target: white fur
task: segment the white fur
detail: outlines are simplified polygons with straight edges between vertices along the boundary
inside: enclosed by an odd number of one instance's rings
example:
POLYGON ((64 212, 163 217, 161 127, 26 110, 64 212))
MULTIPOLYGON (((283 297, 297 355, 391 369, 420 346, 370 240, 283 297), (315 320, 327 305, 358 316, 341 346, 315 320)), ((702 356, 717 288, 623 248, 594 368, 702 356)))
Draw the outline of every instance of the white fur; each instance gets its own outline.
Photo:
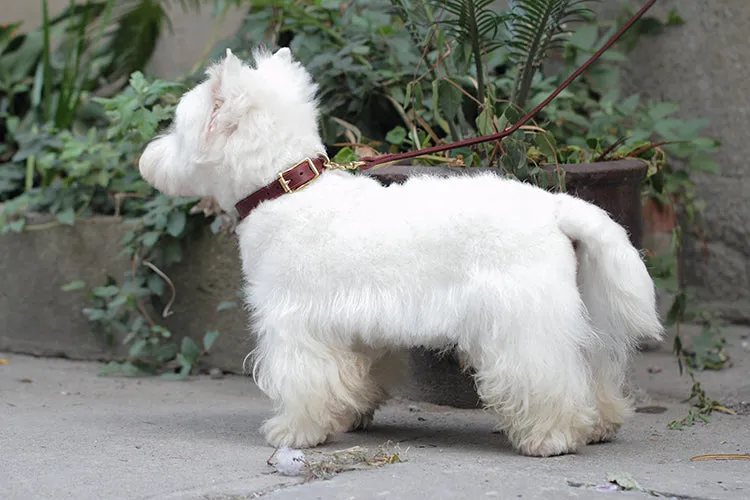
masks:
MULTIPOLYGON (((404 365, 394 352, 414 346, 455 347, 476 371, 477 388, 487 408, 495 411, 512 444, 523 454, 543 456, 575 452, 586 443, 612 439, 630 408, 623 391, 626 364, 633 346, 642 338, 660 339, 663 331, 655 309, 654 286, 636 249, 631 246, 625 230, 600 209, 581 200, 489 174, 443 179, 423 176, 386 188, 370 178, 339 171, 325 171, 320 178, 296 193, 263 203, 237 226, 247 300, 258 345, 252 354, 254 376, 260 388, 276 403, 276 415, 262 426, 268 442, 275 446, 309 447, 325 442, 332 434, 367 425, 404 365)), ((147 146, 139 164, 143 177, 165 193, 215 197, 224 210, 275 178, 276 173, 324 149, 317 128, 316 85, 286 48, 274 53, 256 52, 254 69, 231 54, 208 70, 209 78, 181 98, 173 129, 147 146)))

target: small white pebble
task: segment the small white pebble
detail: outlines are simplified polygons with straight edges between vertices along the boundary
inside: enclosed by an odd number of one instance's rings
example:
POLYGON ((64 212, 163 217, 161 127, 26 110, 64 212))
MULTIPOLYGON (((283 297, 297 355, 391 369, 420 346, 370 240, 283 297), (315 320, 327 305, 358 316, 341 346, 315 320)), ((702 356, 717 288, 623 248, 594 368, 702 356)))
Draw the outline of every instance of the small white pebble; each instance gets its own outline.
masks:
POLYGON ((285 476, 295 476, 302 475, 305 465, 306 457, 302 451, 284 446, 278 449, 274 457, 275 461, 274 466, 279 473, 285 476))

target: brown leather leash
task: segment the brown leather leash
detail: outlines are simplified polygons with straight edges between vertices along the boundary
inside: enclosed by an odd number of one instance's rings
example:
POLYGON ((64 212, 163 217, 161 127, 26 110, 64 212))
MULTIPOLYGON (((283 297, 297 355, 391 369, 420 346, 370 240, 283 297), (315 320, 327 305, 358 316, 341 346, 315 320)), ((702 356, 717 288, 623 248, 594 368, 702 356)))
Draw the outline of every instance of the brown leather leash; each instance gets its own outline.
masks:
POLYGON ((581 66, 574 72, 543 101, 516 123, 498 133, 401 153, 386 154, 373 157, 366 157, 348 164, 340 164, 333 162, 323 153, 315 158, 307 158, 288 169, 279 173, 277 179, 238 202, 235 206, 241 221, 262 201, 273 199, 287 193, 295 192, 310 183, 326 169, 355 170, 367 170, 379 165, 474 145, 486 142, 501 140, 517 131, 537 114, 564 90, 595 62, 613 45, 655 4, 657 0, 649 0, 646 4, 635 14, 597 51, 581 66))

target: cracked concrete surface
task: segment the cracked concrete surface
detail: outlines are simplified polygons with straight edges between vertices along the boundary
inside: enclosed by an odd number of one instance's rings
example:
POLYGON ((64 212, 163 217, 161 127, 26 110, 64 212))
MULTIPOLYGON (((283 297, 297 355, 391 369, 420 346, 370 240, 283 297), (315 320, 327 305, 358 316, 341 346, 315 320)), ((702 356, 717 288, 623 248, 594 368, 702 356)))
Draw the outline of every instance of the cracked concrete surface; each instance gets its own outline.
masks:
MULTIPOLYGON (((460 498, 615 498, 647 498, 647 493, 629 492, 607 493, 571 484, 603 484, 608 473, 630 473, 644 489, 673 494, 678 498, 750 499, 750 461, 690 461, 693 456, 712 453, 750 453, 750 417, 745 410, 736 415, 714 414, 711 424, 701 424, 678 431, 669 430, 666 423, 685 414, 688 407, 681 400, 689 393, 690 381, 680 376, 667 344, 660 350, 643 353, 634 365, 633 379, 651 398, 641 404, 663 408, 663 413, 637 413, 628 421, 615 442, 587 447, 581 454, 545 459, 522 457, 513 452, 502 435, 492 433, 493 417, 480 410, 461 410, 401 400, 393 401, 376 414, 372 431, 342 435, 322 449, 331 451, 358 445, 375 448, 389 440, 400 443, 406 461, 376 469, 342 473, 331 479, 299 484, 301 479, 279 476, 265 462, 273 450, 264 443, 257 429, 272 407, 248 378, 232 376, 217 380, 201 376, 185 382, 97 377, 101 364, 0 354, 9 364, 0 366, 0 488, 2 499, 239 499, 263 497, 271 499, 460 498)), ((750 355, 744 345, 748 329, 730 329, 730 352, 734 365, 724 371, 700 374, 708 393, 741 410, 750 402, 750 355)))

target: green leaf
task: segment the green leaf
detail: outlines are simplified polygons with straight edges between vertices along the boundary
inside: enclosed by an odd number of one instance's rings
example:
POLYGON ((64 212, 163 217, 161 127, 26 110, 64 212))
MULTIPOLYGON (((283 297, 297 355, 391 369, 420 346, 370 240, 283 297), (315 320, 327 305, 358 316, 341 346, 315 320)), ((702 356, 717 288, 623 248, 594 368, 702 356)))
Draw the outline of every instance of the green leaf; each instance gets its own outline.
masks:
POLYGON ((477 118, 476 120, 476 124, 478 132, 482 135, 489 135, 494 133, 492 118, 488 112, 487 114, 487 110, 483 110, 477 118))
POLYGON ((659 102, 649 108, 648 112, 649 116, 652 120, 657 121, 661 120, 672 114, 673 114, 679 110, 679 106, 674 103, 668 102, 659 102))
POLYGON ((414 86, 415 82, 411 81, 407 84, 406 88, 404 98, 402 102, 402 108, 407 109, 410 103, 411 98, 412 94, 412 90, 414 86))
POLYGON ((203 341, 203 347, 204 351, 209 351, 219 336, 221 334, 217 331, 209 331, 204 334, 203 341))
POLYGON ((189 375, 192 371, 194 364, 194 360, 189 358, 181 353, 176 354, 176 360, 180 363, 181 367, 180 373, 184 376, 189 375))
POLYGON ((21 218, 12 222, 7 225, 10 230, 14 232, 18 233, 22 232, 24 228, 26 223, 25 219, 21 218))
POLYGON ((718 147, 720 144, 719 142, 713 139, 705 137, 699 137, 692 140, 692 145, 698 148, 712 150, 718 147))
POLYGON ((677 9, 673 9, 669 12, 665 25, 681 25, 685 24, 685 20, 678 14, 677 9))
POLYGON ((390 143, 396 145, 401 145, 405 141, 407 134, 406 129, 401 126, 397 126, 388 132, 386 136, 386 140, 390 143))
POLYGON ((456 87, 445 79, 439 80, 437 85, 438 95, 438 105, 440 114, 445 120, 450 121, 454 120, 458 114, 459 109, 460 111, 463 96, 461 91, 456 87))
POLYGON ((702 172, 706 172, 716 174, 720 173, 720 169, 718 165, 711 157, 704 155, 699 155, 692 158, 690 162, 690 167, 694 170, 702 172))
POLYGON ((574 34, 570 37, 569 42, 573 46, 588 52, 589 51, 593 51, 598 37, 598 26, 594 24, 588 24, 577 29, 574 34))
POLYGON ((626 54, 619 52, 611 50, 603 53, 600 59, 601 61, 622 62, 627 60, 626 54))
POLYGON ((420 110, 424 107, 424 99, 423 90, 420 82, 417 82, 414 87, 413 92, 415 101, 414 106, 415 109, 420 110))
POLYGON ((685 314, 686 306, 687 299, 684 293, 678 293, 673 300, 672 306, 670 308, 667 314, 666 323, 667 327, 675 324, 679 321, 683 320, 685 314))
POLYGON ((163 279, 159 276, 154 274, 149 276, 147 284, 148 288, 155 294, 161 296, 164 291, 165 283, 163 279))
POLYGON ((119 287, 112 285, 107 286, 102 286, 94 288, 93 293, 95 296, 104 298, 108 297, 112 297, 118 294, 119 291, 119 287))
POLYGON ((70 291, 79 290, 85 287, 85 282, 81 280, 75 280, 66 284, 61 287, 61 290, 66 292, 70 291))
POLYGON ((546 131, 545 132, 538 134, 534 137, 534 143, 541 153, 547 156, 554 156, 555 152, 556 144, 555 136, 551 133, 546 131))
POLYGON ((234 301, 223 301, 218 304, 218 305, 216 309, 218 313, 219 312, 230 309, 236 307, 237 303, 234 301))
POLYGON ((174 211, 169 214, 167 226, 167 231, 171 236, 176 237, 180 236, 184 230, 186 226, 187 217, 185 213, 181 211, 174 211))
POLYGON ((187 360, 191 363, 194 363, 198 358, 200 354, 199 348, 196 344, 191 338, 186 336, 187 337, 183 337, 181 345, 181 350, 180 354, 187 360))
POLYGON ((640 103, 640 94, 633 94, 621 101, 616 104, 617 107, 620 112, 626 115, 630 115, 634 113, 640 103))
POLYGON ((147 346, 147 342, 146 339, 137 339, 131 346, 129 350, 129 354, 131 358, 138 358, 142 354, 144 350, 147 346))
POLYGON ((144 246, 148 248, 153 247, 159 239, 161 233, 157 231, 151 231, 146 233, 141 237, 141 241, 144 246))
POLYGON ((65 225, 70 225, 70 226, 74 225, 75 219, 75 212, 71 209, 66 209, 56 215, 57 220, 61 223, 65 225))
POLYGON ((164 338, 170 338, 172 335, 171 331, 168 329, 158 325, 155 325, 151 327, 151 331, 159 335, 164 338))
POLYGON ((106 311, 101 309, 91 308, 84 308, 82 311, 87 317, 89 321, 100 321, 106 317, 106 311))
POLYGON ((340 149, 337 153, 331 160, 336 163, 345 164, 356 160, 357 158, 352 148, 347 146, 340 149))

